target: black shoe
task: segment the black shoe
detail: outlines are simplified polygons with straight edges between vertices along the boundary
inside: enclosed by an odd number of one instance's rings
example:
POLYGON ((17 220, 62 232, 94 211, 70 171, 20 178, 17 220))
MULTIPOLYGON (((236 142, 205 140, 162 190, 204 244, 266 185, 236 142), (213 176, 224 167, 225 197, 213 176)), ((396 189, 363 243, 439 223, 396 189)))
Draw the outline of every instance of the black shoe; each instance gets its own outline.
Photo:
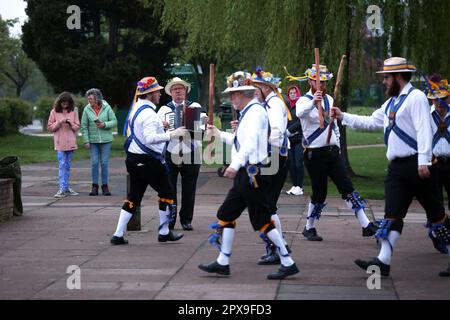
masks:
POLYGON ((358 265, 361 269, 366 270, 371 266, 374 265, 378 266, 380 269, 381 275, 386 277, 389 276, 390 270, 390 265, 385 264, 378 259, 379 258, 374 258, 373 260, 367 261, 359 259, 358 259, 354 261, 356 265, 358 265))
POLYGON ((447 270, 440 272, 439 275, 441 277, 450 277, 450 265, 449 263, 447 270))
POLYGON ((158 236, 158 240, 159 242, 176 241, 180 240, 184 235, 184 234, 179 233, 175 233, 171 230, 168 231, 170 232, 166 235, 163 235, 159 234, 158 236))
POLYGON ((221 265, 216 261, 213 262, 209 264, 202 264, 198 266, 198 268, 206 272, 211 273, 216 273, 222 275, 230 275, 230 269, 229 265, 224 265, 226 266, 221 265))
POLYGON ((307 231, 306 227, 305 227, 302 233, 307 239, 309 241, 321 241, 324 239, 318 235, 316 229, 314 228, 312 228, 308 230, 307 231))
POLYGON ((128 240, 125 240, 124 237, 121 237, 113 236, 110 241, 112 243, 110 244, 117 245, 123 245, 128 244, 128 240))
POLYGON ((368 226, 364 228, 362 228, 362 236, 365 237, 369 237, 374 236, 378 229, 378 226, 371 222, 370 222, 368 226))
POLYGON ((183 223, 181 224, 183 229, 183 230, 190 231, 194 230, 193 229, 192 224, 190 223, 183 223))
POLYGON ((439 240, 433 233, 429 232, 429 236, 432 241, 434 248, 439 252, 443 254, 448 254, 448 251, 447 246, 440 241, 439 240))
POLYGON ((300 272, 295 263, 292 265, 287 267, 283 265, 281 265, 277 272, 272 273, 267 276, 267 279, 276 280, 281 280, 287 277, 288 276, 293 275, 300 272))
POLYGON ((277 253, 275 252, 273 252, 268 255, 265 256, 265 258, 261 258, 257 263, 259 265, 279 265, 280 263, 280 259, 277 253))

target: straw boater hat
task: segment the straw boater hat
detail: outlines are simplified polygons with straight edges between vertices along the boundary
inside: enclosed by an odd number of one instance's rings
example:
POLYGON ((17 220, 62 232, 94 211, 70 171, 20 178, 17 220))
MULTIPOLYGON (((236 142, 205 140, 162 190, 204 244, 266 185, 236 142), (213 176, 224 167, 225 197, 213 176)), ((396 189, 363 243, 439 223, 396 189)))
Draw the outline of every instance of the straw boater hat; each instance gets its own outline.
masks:
POLYGON ((137 96, 161 90, 165 87, 160 86, 157 81, 156 78, 152 77, 143 77, 137 84, 136 94, 137 96))
MULTIPOLYGON (((333 74, 329 72, 326 65, 319 65, 320 75, 320 81, 328 81, 332 79, 333 78, 333 74)), ((313 80, 315 81, 317 72, 316 64, 313 64, 311 68, 310 68, 305 71, 305 75, 308 79, 313 80)))
POLYGON ((191 89, 191 85, 187 82, 178 77, 174 77, 173 79, 169 80, 169 81, 165 87, 165 92, 169 95, 171 96, 171 89, 173 86, 178 84, 183 86, 187 89, 187 93, 189 93, 191 89))
POLYGON ((251 77, 250 73, 241 71, 238 71, 227 77, 227 89, 223 91, 223 93, 227 93, 239 91, 244 91, 253 90, 257 89, 252 85, 251 77))
POLYGON ((256 73, 253 74, 251 78, 253 83, 265 84, 275 89, 277 89, 281 83, 281 78, 277 78, 273 76, 270 72, 266 72, 261 69, 262 68, 257 68, 256 73))
POLYGON ((427 95, 428 99, 434 100, 435 99, 442 99, 447 97, 450 96, 450 87, 447 79, 440 80, 436 81, 432 81, 435 79, 429 79, 430 86, 433 91, 433 94, 429 89, 427 95))
POLYGON ((417 71, 416 67, 405 59, 406 58, 398 57, 391 57, 393 58, 386 59, 384 62, 383 70, 382 70, 375 73, 381 74, 388 73, 393 73, 408 72, 412 73, 417 71))

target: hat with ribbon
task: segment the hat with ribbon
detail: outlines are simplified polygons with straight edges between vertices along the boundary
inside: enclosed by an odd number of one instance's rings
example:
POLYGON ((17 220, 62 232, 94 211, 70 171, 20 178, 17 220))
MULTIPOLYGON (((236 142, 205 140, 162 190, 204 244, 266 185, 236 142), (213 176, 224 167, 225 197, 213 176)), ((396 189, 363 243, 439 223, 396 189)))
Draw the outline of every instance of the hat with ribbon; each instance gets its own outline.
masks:
POLYGON ((165 92, 169 95, 171 96, 171 88, 175 85, 181 85, 185 87, 187 91, 187 93, 189 93, 191 89, 191 85, 187 82, 178 77, 174 77, 174 78, 169 80, 165 87, 165 92))
POLYGON ((242 71, 238 71, 227 77, 227 89, 224 90, 223 93, 227 93, 231 92, 242 91, 254 90, 256 89, 252 84, 251 77, 250 73, 242 71))
POLYGON ((262 70, 263 69, 259 67, 253 75, 252 74, 251 80, 255 83, 265 84, 270 86, 274 88, 278 88, 281 83, 281 78, 274 77, 270 72, 266 72, 262 70))
POLYGON ((417 69, 414 65, 409 62, 404 58, 400 57, 394 57, 387 59, 384 61, 383 70, 375 72, 379 74, 388 73, 393 73, 408 72, 412 73, 417 71, 417 69))
POLYGON ((137 96, 161 90, 165 87, 160 86, 157 81, 156 78, 152 77, 143 77, 137 84, 136 94, 137 96))
MULTIPOLYGON (((326 65, 321 65, 319 66, 320 76, 320 81, 328 81, 332 79, 333 78, 333 74, 329 72, 326 65)), ((316 81, 317 70, 316 66, 314 63, 311 68, 310 68, 305 71, 305 75, 308 79, 316 81)))

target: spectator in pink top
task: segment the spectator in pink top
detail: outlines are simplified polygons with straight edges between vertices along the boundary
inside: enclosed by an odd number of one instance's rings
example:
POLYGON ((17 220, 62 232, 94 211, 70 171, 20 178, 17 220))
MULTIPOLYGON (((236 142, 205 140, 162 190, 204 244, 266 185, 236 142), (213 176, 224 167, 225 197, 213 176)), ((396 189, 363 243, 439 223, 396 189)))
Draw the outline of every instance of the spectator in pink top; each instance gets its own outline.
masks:
POLYGON ((59 191, 53 196, 56 198, 63 198, 69 195, 79 195, 70 186, 69 182, 70 174, 70 169, 73 153, 77 148, 76 136, 77 132, 80 128, 80 124, 77 107, 76 109, 73 96, 67 92, 62 92, 55 101, 49 117, 47 127, 49 132, 54 133, 54 147, 57 152, 57 156, 59 165, 59 191))

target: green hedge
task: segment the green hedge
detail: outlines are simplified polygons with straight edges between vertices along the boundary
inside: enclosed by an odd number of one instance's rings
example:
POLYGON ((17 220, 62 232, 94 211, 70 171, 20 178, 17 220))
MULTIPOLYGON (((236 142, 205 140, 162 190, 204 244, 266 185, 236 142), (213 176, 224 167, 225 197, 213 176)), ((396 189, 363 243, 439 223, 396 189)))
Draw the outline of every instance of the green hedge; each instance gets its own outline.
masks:
MULTIPOLYGON (((47 124, 50 113, 57 96, 53 97, 46 96, 39 98, 34 109, 34 118, 40 120, 42 124, 44 132, 47 130, 47 124)), ((77 97, 75 99, 75 104, 78 109, 78 113, 81 122, 81 117, 85 106, 87 102, 85 98, 77 97)))
POLYGON ((20 99, 14 98, 0 98, 0 135, 4 135, 8 133, 12 133, 17 132, 20 126, 24 126, 32 123, 32 106, 28 103, 20 99))

